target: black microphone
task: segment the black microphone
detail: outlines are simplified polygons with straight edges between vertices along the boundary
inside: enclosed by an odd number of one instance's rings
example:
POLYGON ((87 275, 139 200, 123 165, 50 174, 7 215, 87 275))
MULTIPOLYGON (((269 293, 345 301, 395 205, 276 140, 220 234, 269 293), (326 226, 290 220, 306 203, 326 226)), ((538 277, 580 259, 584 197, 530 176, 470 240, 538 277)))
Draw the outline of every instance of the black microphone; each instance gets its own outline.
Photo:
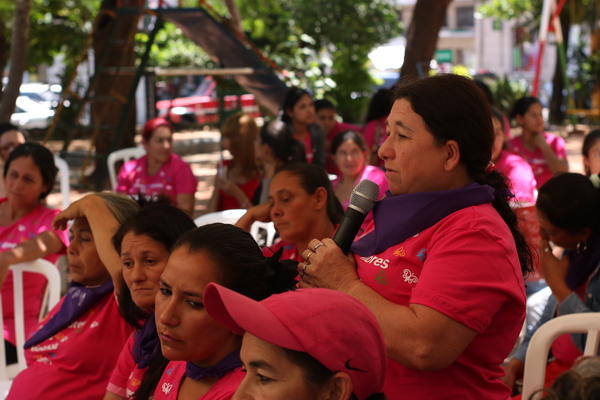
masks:
POLYGON ((366 216, 372 209, 378 200, 379 196, 379 186, 371 180, 363 180, 354 188, 350 197, 350 202, 338 228, 333 237, 334 241, 344 253, 348 252, 366 216))

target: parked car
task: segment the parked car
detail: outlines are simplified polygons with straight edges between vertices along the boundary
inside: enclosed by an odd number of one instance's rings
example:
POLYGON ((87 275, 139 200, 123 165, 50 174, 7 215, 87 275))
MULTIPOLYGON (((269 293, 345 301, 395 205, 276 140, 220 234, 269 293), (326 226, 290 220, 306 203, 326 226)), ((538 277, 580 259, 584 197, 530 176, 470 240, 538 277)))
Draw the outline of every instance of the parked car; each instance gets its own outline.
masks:
POLYGON ((15 110, 11 117, 11 123, 15 124, 23 129, 29 130, 34 129, 46 129, 50 125, 51 119, 54 115, 54 111, 44 105, 33 100, 26 96, 19 96, 16 100, 15 110))

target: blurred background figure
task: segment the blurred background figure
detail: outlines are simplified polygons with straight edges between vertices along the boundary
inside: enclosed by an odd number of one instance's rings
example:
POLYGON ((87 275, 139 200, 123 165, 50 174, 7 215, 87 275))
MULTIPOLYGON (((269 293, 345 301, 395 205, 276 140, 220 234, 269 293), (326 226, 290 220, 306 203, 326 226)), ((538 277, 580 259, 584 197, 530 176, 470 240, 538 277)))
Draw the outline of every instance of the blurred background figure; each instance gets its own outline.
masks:
MULTIPOLYGON (((11 151, 20 144, 25 143, 26 139, 22 132, 18 128, 18 127, 8 122, 0 122, 0 166, 3 168, 11 151)), ((0 198, 6 197, 6 191, 3 173, 0 179, 0 198)))
POLYGON ((261 182, 255 193, 252 203, 255 205, 266 203, 268 199, 270 183, 275 174, 285 166, 289 164, 298 163, 306 163, 306 157, 304 144, 294 138, 294 136, 289 126, 280 120, 266 122, 260 130, 260 137, 255 140, 255 156, 261 169, 261 182))
POLYGON ((256 161, 254 144, 258 137, 258 128, 254 119, 245 113, 239 112, 226 119, 221 128, 222 148, 228 151, 233 156, 231 160, 220 160, 215 178, 215 188, 207 207, 207 213, 231 209, 250 208, 255 192, 259 185, 259 169, 256 161))
POLYGON ((600 129, 589 132, 585 137, 582 147, 582 152, 584 168, 585 174, 588 176, 600 173, 600 129))
POLYGON ((164 195, 170 198, 173 205, 181 209, 189 215, 193 217, 195 201, 194 197, 198 182, 189 165, 173 152, 173 135, 174 131, 172 126, 165 118, 156 118, 146 122, 142 131, 142 141, 146 154, 138 159, 130 161, 124 164, 118 174, 116 192, 136 196, 151 196, 164 195))
POLYGON ((368 164, 375 165, 383 167, 384 161, 377 156, 378 150, 386 139, 386 120, 389 114, 393 104, 392 97, 392 90, 384 88, 378 90, 371 99, 365 118, 365 126, 363 131, 363 135, 370 152, 370 159, 368 164))
POLYGON ((325 134, 323 128, 315 122, 315 108, 312 96, 308 91, 298 88, 291 88, 287 93, 280 112, 281 120, 291 127, 295 138, 305 145, 305 149, 307 162, 315 164, 325 169, 325 134))

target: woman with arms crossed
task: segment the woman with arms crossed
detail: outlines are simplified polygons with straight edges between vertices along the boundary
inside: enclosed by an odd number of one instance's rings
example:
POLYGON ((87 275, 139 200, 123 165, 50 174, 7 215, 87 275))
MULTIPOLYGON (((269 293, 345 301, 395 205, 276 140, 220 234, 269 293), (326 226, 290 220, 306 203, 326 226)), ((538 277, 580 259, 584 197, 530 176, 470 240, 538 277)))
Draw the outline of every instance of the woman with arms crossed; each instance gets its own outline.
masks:
POLYGON ((364 302, 377 317, 385 337, 389 361, 385 391, 390 399, 409 398, 422 399, 506 399, 511 391, 500 379, 504 372, 500 365, 513 347, 521 329, 525 315, 525 297, 523 277, 531 268, 531 253, 517 227, 517 219, 508 202, 509 193, 505 179, 489 166, 494 138, 490 109, 482 93, 470 79, 453 75, 442 75, 421 80, 397 89, 392 110, 387 120, 387 138, 378 153, 384 161, 391 194, 374 207, 374 223, 352 246, 353 257, 349 260, 331 239, 312 240, 303 254, 305 262, 298 265, 303 276, 302 287, 325 287, 345 292, 364 302))

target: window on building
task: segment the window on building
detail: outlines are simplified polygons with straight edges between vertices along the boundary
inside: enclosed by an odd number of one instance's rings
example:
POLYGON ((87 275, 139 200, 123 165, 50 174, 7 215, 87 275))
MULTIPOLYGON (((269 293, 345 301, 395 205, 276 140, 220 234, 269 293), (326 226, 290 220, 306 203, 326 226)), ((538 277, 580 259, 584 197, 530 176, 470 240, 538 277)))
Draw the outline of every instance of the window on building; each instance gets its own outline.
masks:
POLYGON ((457 29, 471 28, 474 27, 474 6, 463 6, 456 8, 457 22, 457 29))

